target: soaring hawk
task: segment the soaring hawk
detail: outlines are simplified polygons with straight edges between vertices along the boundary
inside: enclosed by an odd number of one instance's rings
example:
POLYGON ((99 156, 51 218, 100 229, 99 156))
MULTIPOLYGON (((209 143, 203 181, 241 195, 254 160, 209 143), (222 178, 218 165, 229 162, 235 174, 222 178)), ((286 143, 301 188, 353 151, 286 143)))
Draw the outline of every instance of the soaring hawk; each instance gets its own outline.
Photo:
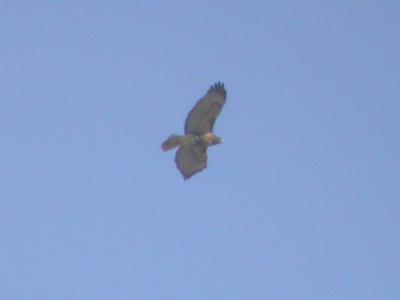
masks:
POLYGON ((188 115, 185 122, 185 135, 178 135, 174 134, 168 137, 162 144, 162 150, 167 151, 179 146, 175 158, 176 165, 185 180, 186 180, 207 167, 207 147, 222 143, 222 139, 218 137, 212 132, 215 121, 217 117, 220 113, 226 100, 227 94, 223 83, 217 82, 209 89, 205 96, 200 99, 193 108, 188 115))

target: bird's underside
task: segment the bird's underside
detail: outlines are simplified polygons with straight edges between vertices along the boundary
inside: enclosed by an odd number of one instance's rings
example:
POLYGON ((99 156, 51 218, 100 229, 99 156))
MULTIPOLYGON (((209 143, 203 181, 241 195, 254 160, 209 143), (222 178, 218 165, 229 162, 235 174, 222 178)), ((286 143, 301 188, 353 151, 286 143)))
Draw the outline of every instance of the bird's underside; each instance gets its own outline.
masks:
POLYGON ((185 180, 190 178, 195 174, 201 171, 207 167, 207 151, 208 147, 221 143, 223 141, 212 132, 215 121, 221 111, 226 99, 226 91, 223 84, 218 82, 211 87, 205 96, 198 101, 187 117, 185 124, 185 135, 178 135, 174 134, 168 137, 162 144, 162 150, 167 151, 179 147, 175 156, 175 162, 185 180))

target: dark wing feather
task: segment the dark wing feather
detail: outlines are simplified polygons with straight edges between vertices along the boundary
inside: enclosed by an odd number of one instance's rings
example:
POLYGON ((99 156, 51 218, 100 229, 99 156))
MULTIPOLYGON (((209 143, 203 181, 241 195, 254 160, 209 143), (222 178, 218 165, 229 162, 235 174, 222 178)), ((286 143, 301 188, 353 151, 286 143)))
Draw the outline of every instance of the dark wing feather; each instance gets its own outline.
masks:
POLYGON ((202 134, 212 132, 215 121, 217 117, 220 113, 225 102, 227 94, 223 83, 218 82, 211 87, 203 98, 199 100, 190 112, 187 117, 185 124, 185 134, 202 134))
POLYGON ((195 143, 197 144, 183 145, 181 146, 176 153, 175 160, 178 169, 179 169, 185 180, 188 179, 195 174, 201 171, 207 167, 207 146, 200 142, 195 143))

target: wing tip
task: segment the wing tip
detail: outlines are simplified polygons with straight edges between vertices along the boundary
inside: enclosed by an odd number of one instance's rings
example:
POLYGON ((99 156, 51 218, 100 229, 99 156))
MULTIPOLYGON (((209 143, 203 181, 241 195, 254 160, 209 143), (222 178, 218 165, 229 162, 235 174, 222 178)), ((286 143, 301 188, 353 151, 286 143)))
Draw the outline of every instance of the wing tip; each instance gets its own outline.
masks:
POLYGON ((182 176, 184 181, 188 181, 187 180, 192 178, 195 175, 201 172, 207 168, 205 167, 204 167, 200 169, 190 172, 186 172, 182 169, 177 165, 177 169, 178 169, 182 176))
POLYGON ((218 81, 213 85, 211 86, 208 92, 208 93, 215 92, 221 95, 225 98, 226 98, 227 94, 225 87, 223 82, 219 81, 218 81))
POLYGON ((184 170, 183 170, 178 167, 177 168, 180 172, 184 180, 185 181, 186 181, 191 178, 198 173, 204 170, 205 168, 200 169, 190 173, 185 173, 184 170))
POLYGON ((182 176, 184 181, 186 181, 191 178, 196 174, 202 171, 203 169, 190 174, 185 174, 181 171, 182 176))

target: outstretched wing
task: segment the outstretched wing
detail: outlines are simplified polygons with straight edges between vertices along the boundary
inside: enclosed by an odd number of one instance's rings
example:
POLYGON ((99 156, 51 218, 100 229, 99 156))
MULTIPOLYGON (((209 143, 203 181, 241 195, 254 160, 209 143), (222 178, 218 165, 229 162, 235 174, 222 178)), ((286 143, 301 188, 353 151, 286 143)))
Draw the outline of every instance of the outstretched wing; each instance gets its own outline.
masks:
POLYGON ((227 94, 223 83, 218 82, 211 87, 203 98, 199 100, 190 112, 187 117, 185 124, 185 134, 202 134, 212 132, 215 121, 217 117, 220 113, 225 102, 227 94))
POLYGON ((183 145, 181 146, 176 153, 175 160, 178 169, 179 169, 185 180, 189 179, 190 177, 206 168, 207 166, 207 146, 200 142, 195 144, 183 145))

